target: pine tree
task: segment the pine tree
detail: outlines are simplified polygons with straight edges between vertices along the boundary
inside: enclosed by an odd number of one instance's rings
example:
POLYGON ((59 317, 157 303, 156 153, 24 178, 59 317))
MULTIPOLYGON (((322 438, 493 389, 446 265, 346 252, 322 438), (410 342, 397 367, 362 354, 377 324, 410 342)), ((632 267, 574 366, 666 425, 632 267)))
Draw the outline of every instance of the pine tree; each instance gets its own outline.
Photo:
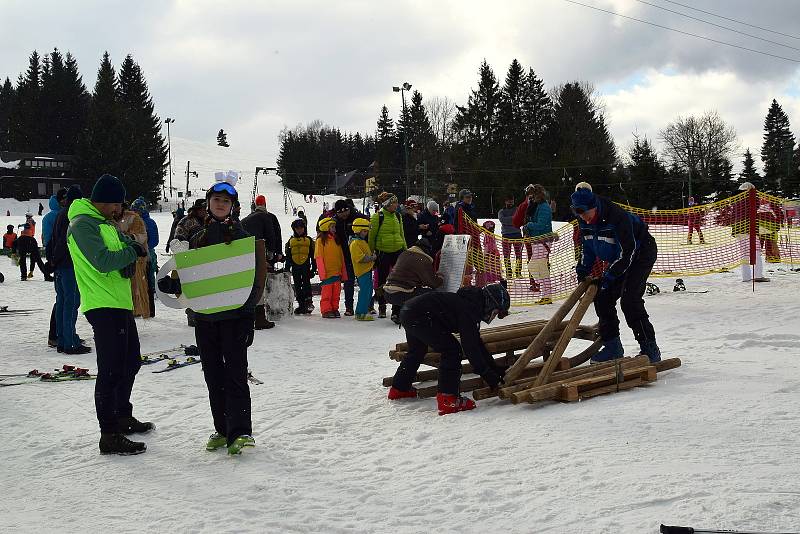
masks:
POLYGON ((5 151, 10 150, 9 129, 10 124, 9 121, 16 97, 14 88, 8 76, 0 89, 0 150, 5 151))
POLYGON ((436 140, 427 112, 423 103, 423 97, 416 89, 412 95, 411 104, 408 108, 408 127, 406 131, 408 135, 410 165, 413 166, 432 154, 436 140))
POLYGON ((108 53, 105 52, 99 69, 90 104, 86 128, 78 146, 76 157, 76 166, 77 174, 93 180, 106 173, 122 178, 124 174, 123 155, 126 150, 133 149, 126 144, 130 138, 124 130, 127 126, 124 122, 124 113, 118 99, 116 74, 108 53))
POLYGON ((378 182, 382 184, 385 183, 385 179, 390 175, 397 160, 398 150, 398 141, 394 126, 394 122, 389 115, 387 107, 384 105, 381 109, 381 113, 377 125, 376 140, 377 150, 376 159, 379 171, 378 182))
POLYGON ((525 119, 524 100, 526 89, 526 78, 522 66, 515 58, 509 67, 501 93, 498 108, 498 129, 506 157, 513 158, 514 154, 522 147, 525 135, 525 119))
POLYGON ((712 198, 708 198, 704 200, 718 200, 732 196, 737 190, 737 185, 733 173, 733 166, 729 159, 724 157, 720 158, 713 158, 710 162, 708 171, 711 188, 713 192, 712 198))
MULTIPOLYGON (((613 166, 617 163, 616 151, 613 140, 608 130, 601 110, 593 97, 593 89, 585 83, 573 82, 557 88, 555 92, 553 132, 553 142, 556 146, 554 164, 565 169, 570 179, 569 185, 581 180, 598 183, 608 183, 613 166)), ((567 186, 564 196, 570 191, 567 186)))
POLYGON ((222 147, 226 147, 226 148, 230 146, 227 141, 227 135, 224 131, 223 129, 220 129, 217 136, 217 145, 222 147))
POLYGON ((131 199, 142 196, 152 201, 158 199, 163 183, 164 170, 167 162, 167 147, 161 132, 161 120, 155 113, 152 98, 140 66, 133 59, 132 55, 127 55, 120 69, 117 88, 117 95, 124 119, 125 126, 123 130, 124 137, 129 144, 121 158, 124 166, 123 179, 131 199))
POLYGON ((489 154, 495 146, 498 135, 497 117, 500 100, 500 90, 496 77, 485 59, 479 69, 479 82, 477 90, 472 90, 466 106, 457 106, 457 114, 454 122, 454 126, 459 135, 459 139, 466 147, 467 151, 472 152, 474 158, 489 154))
POLYGON ((75 154, 77 140, 85 127, 90 97, 83 83, 74 57, 68 52, 64 58, 57 48, 49 55, 44 58, 48 59, 47 68, 43 69, 41 99, 43 122, 48 127, 44 130, 46 149, 50 153, 65 154, 75 154))
POLYGON ((748 147, 744 155, 742 163, 742 170, 739 175, 738 184, 741 184, 745 182, 750 182, 758 189, 763 189, 763 183, 762 178, 756 169, 752 154, 748 147))
POLYGON ((792 156, 794 149, 795 139, 790 129, 789 119, 777 101, 773 99, 764 123, 764 141, 762 146, 761 155, 763 166, 763 187, 766 192, 776 194, 782 194, 782 181, 790 180, 793 175, 792 168, 792 156))
POLYGON ((530 69, 525 79, 525 86, 522 99, 524 130, 524 139, 528 147, 529 152, 537 156, 545 149, 547 137, 552 129, 553 115, 553 103, 544 88, 544 81, 537 77, 534 71, 530 69))
POLYGON ((29 59, 29 66, 24 76, 20 74, 17 84, 15 101, 9 117, 9 145, 12 150, 26 152, 45 151, 42 119, 40 103, 42 70, 40 57, 37 52, 33 51, 29 59))
POLYGON ((668 181, 668 174, 667 170, 658 157, 649 140, 635 135, 633 144, 628 151, 629 164, 626 168, 627 182, 625 189, 628 197, 622 200, 640 207, 668 209, 681 206, 680 196, 675 194, 674 185, 668 181))

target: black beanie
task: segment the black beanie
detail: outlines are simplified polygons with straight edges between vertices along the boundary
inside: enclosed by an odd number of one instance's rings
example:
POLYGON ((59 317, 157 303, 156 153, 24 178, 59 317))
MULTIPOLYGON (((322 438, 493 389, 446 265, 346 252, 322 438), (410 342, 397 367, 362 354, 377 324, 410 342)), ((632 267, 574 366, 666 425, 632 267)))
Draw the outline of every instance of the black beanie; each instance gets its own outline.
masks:
POLYGON ((91 201, 101 203, 121 203, 124 201, 126 194, 125 188, 121 181, 116 177, 108 174, 104 174, 98 179, 93 188, 91 195, 91 201))
POLYGON ((71 185, 67 191, 66 196, 67 202, 71 202, 78 199, 83 198, 82 190, 79 185, 75 184, 76 185, 71 185))

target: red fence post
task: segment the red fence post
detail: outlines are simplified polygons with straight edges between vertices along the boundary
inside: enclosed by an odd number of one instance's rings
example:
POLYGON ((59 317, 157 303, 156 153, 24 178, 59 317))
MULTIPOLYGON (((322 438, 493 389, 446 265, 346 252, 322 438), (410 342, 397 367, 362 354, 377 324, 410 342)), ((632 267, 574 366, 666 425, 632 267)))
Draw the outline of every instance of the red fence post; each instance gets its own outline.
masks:
POLYGON ((755 187, 748 190, 748 199, 747 203, 748 211, 750 246, 750 265, 754 267, 756 263, 757 245, 757 222, 756 217, 757 205, 757 193, 755 187))

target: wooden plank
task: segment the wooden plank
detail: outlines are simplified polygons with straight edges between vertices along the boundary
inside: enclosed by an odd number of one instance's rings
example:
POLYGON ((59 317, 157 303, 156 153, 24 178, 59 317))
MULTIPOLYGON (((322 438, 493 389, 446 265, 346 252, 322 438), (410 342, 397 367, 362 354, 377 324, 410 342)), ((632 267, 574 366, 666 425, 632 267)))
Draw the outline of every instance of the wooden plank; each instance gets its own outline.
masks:
POLYGON ((565 390, 569 389, 560 400, 567 402, 574 402, 580 400, 594 397, 605 394, 631 389, 638 386, 644 385, 645 382, 639 377, 635 377, 620 383, 604 386, 581 392, 573 391, 573 388, 564 388, 565 390))
MULTIPOLYGON (((413 381, 415 383, 433 380, 437 380, 439 375, 439 370, 437 369, 418 371, 413 381)), ((494 358, 495 364, 504 367, 510 365, 516 360, 516 355, 512 353, 502 356, 494 358)), ((462 372, 466 374, 473 372, 473 366, 469 363, 463 364, 462 372)), ((384 377, 382 382, 384 387, 390 387, 393 380, 393 376, 388 377, 384 377)))
POLYGON ((591 283, 588 279, 581 283, 558 309, 551 319, 545 325, 530 345, 526 349, 514 365, 509 368, 504 378, 506 383, 511 383, 519 377, 525 367, 529 364, 532 359, 540 354, 544 346, 550 335, 557 327, 584 294, 591 283))
MULTIPOLYGON (((508 398, 514 404, 525 401, 530 402, 553 399, 562 385, 571 381, 615 372, 616 362, 605 362, 600 364, 581 367, 553 374, 553 382, 541 386, 533 387, 534 380, 529 380, 523 383, 512 386, 501 391, 502 398, 508 398)), ((624 358, 619 360, 622 367, 627 368, 641 367, 649 364, 649 359, 645 356, 639 356, 635 358, 624 358)))
POLYGON ((555 369, 556 358, 560 359, 580 322, 594 299, 598 289, 597 284, 590 284, 580 299, 580 300, 572 316, 557 343, 553 353, 553 357, 549 360, 542 371, 537 377, 534 385, 539 386, 548 382, 552 373, 555 369))

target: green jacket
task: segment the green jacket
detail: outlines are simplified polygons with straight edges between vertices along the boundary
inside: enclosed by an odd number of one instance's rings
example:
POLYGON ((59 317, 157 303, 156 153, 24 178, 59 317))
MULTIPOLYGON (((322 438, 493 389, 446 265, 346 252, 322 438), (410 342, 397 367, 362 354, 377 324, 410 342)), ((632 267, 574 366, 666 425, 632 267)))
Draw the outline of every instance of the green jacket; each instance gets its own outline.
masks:
POLYGON ((390 253, 406 249, 407 246, 404 235, 403 226, 399 214, 390 212, 382 209, 371 216, 371 221, 370 232, 368 238, 369 247, 373 251, 390 253))
POLYGON ((68 211, 69 227, 67 235, 67 244, 74 266, 75 274, 81 298, 81 309, 82 313, 99 308, 133 309, 131 286, 131 281, 121 275, 120 271, 138 259, 135 250, 129 246, 131 240, 118 232, 117 228, 102 215, 88 199, 78 199, 73 202, 68 211))

